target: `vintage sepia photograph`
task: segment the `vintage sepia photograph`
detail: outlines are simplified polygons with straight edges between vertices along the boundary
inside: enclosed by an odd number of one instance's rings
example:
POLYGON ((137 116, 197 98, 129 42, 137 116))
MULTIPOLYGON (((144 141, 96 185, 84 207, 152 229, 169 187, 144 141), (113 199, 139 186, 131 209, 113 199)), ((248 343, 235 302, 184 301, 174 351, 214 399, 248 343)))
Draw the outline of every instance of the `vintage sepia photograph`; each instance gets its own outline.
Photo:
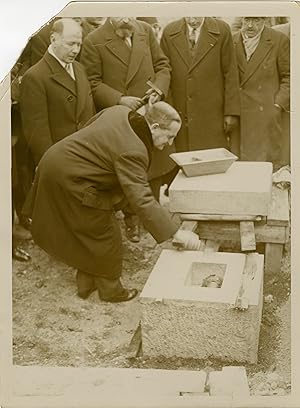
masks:
POLYGON ((35 32, 28 40, 6 79, 1 85, 1 121, 11 144, 11 229, 6 236, 11 243, 9 258, 11 273, 5 281, 10 283, 8 299, 10 344, 9 378, 3 381, 10 386, 2 406, 55 407, 124 407, 275 406, 296 406, 293 397, 298 390, 293 378, 291 306, 296 287, 293 282, 292 263, 294 200, 291 189, 293 170, 293 105, 293 65, 297 26, 300 17, 291 3, 273 2, 213 4, 180 3, 164 4, 73 2, 35 32))

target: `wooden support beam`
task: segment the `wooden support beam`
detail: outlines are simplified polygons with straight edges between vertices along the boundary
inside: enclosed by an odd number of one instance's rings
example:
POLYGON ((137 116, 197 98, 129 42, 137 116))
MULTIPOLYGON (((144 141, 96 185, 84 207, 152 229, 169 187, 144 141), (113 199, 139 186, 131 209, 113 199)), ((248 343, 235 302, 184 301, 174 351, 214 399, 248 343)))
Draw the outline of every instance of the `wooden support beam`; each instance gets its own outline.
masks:
POLYGON ((284 244, 266 243, 265 246, 265 273, 279 274, 280 273, 283 250, 284 244))
MULTIPOLYGON (((223 241, 221 240, 225 240, 240 242, 240 224, 237 222, 209 222, 205 221, 198 224, 198 233, 201 239, 209 239, 223 241)), ((255 225, 255 236, 256 242, 267 243, 278 243, 284 244, 286 241, 286 227, 282 226, 270 226, 265 224, 263 225, 255 225)))
POLYGON ((256 246, 255 233, 254 223, 250 221, 241 221, 240 224, 240 230, 241 250, 244 251, 254 251, 256 250, 256 246))
POLYGON ((272 192, 272 198, 271 200, 267 218, 267 224, 273 226, 289 226, 289 205, 288 190, 282 190, 277 187, 273 185, 272 192))
POLYGON ((191 220, 202 221, 259 221, 266 220, 266 217, 261 216, 245 215, 213 214, 187 214, 181 213, 179 217, 183 220, 188 220, 193 221, 191 220))

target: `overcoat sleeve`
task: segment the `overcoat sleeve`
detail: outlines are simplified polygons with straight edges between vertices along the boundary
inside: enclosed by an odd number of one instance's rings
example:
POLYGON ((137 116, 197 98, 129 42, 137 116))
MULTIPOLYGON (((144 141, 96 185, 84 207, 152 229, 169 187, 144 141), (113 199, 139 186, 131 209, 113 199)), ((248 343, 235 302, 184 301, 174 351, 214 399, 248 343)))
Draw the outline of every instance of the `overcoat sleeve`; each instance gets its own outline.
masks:
POLYGON ((94 100, 95 104, 97 110, 101 109, 105 106, 106 107, 117 105, 122 95, 122 93, 111 87, 103 82, 102 66, 103 62, 102 63, 101 55, 97 48, 90 39, 88 35, 83 42, 81 53, 80 61, 84 66, 86 70, 88 78, 90 82, 92 90, 94 100))
POLYGON ((115 162, 115 171, 124 194, 128 201, 132 210, 139 216, 145 227, 151 234, 158 243, 162 242, 172 237, 179 227, 176 223, 172 221, 167 210, 162 207, 155 199, 147 180, 147 161, 142 153, 137 151, 133 152, 132 151, 121 155, 115 162))
POLYGON ((43 83, 40 79, 35 77, 28 70, 22 80, 20 90, 20 107, 24 134, 33 155, 35 164, 37 165, 43 155, 53 143, 48 120, 47 95, 43 83))
POLYGON ((152 58, 154 73, 155 71, 155 79, 154 83, 163 93, 165 98, 167 96, 169 88, 171 76, 171 68, 167 57, 162 50, 153 32, 152 27, 149 30, 149 41, 152 58))
POLYGON ((224 77, 224 116, 228 115, 239 116, 240 114, 239 80, 238 67, 237 65, 232 36, 228 25, 224 23, 224 37, 222 47, 222 70, 224 77))
POLYGON ((275 97, 275 103, 280 105, 285 111, 289 111, 290 96, 289 98, 290 92, 290 49, 289 40, 283 33, 280 38, 278 57, 277 66, 278 66, 280 86, 278 91, 275 97))

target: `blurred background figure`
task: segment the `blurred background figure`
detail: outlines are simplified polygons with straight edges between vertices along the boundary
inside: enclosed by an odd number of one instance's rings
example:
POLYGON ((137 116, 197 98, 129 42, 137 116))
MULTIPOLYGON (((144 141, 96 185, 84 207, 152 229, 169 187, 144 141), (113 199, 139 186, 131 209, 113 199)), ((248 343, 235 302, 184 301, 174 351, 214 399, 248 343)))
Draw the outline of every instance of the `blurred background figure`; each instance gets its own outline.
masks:
POLYGON ((137 17, 136 20, 141 21, 143 21, 151 25, 151 26, 158 41, 159 43, 160 41, 162 32, 162 28, 156 17, 137 17))
POLYGON ((93 31, 104 24, 106 20, 106 17, 84 17, 82 23, 81 22, 83 33, 83 39, 91 32, 93 31))
POLYGON ((242 160, 259 161, 273 161, 274 171, 283 165, 282 151, 283 141, 282 126, 283 112, 289 112, 290 90, 290 61, 289 40, 287 36, 267 26, 265 17, 243 17, 241 30, 233 35, 239 70, 240 84, 241 111, 240 126, 240 156, 242 160))

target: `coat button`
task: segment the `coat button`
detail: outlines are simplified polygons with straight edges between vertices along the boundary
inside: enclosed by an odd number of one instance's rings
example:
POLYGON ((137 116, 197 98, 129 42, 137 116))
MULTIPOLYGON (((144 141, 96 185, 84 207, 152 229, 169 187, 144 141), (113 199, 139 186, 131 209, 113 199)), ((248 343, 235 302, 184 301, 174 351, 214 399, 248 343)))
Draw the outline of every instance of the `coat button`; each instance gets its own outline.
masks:
POLYGON ((68 101, 71 102, 75 99, 74 98, 72 95, 69 95, 67 98, 68 101))
POLYGON ((260 106, 259 109, 261 112, 264 110, 263 106, 260 106))
POLYGON ((82 124, 79 120, 77 123, 78 128, 79 126, 80 128, 82 124))
POLYGON ((260 84, 258 87, 258 90, 261 90, 262 88, 262 86, 260 84))

